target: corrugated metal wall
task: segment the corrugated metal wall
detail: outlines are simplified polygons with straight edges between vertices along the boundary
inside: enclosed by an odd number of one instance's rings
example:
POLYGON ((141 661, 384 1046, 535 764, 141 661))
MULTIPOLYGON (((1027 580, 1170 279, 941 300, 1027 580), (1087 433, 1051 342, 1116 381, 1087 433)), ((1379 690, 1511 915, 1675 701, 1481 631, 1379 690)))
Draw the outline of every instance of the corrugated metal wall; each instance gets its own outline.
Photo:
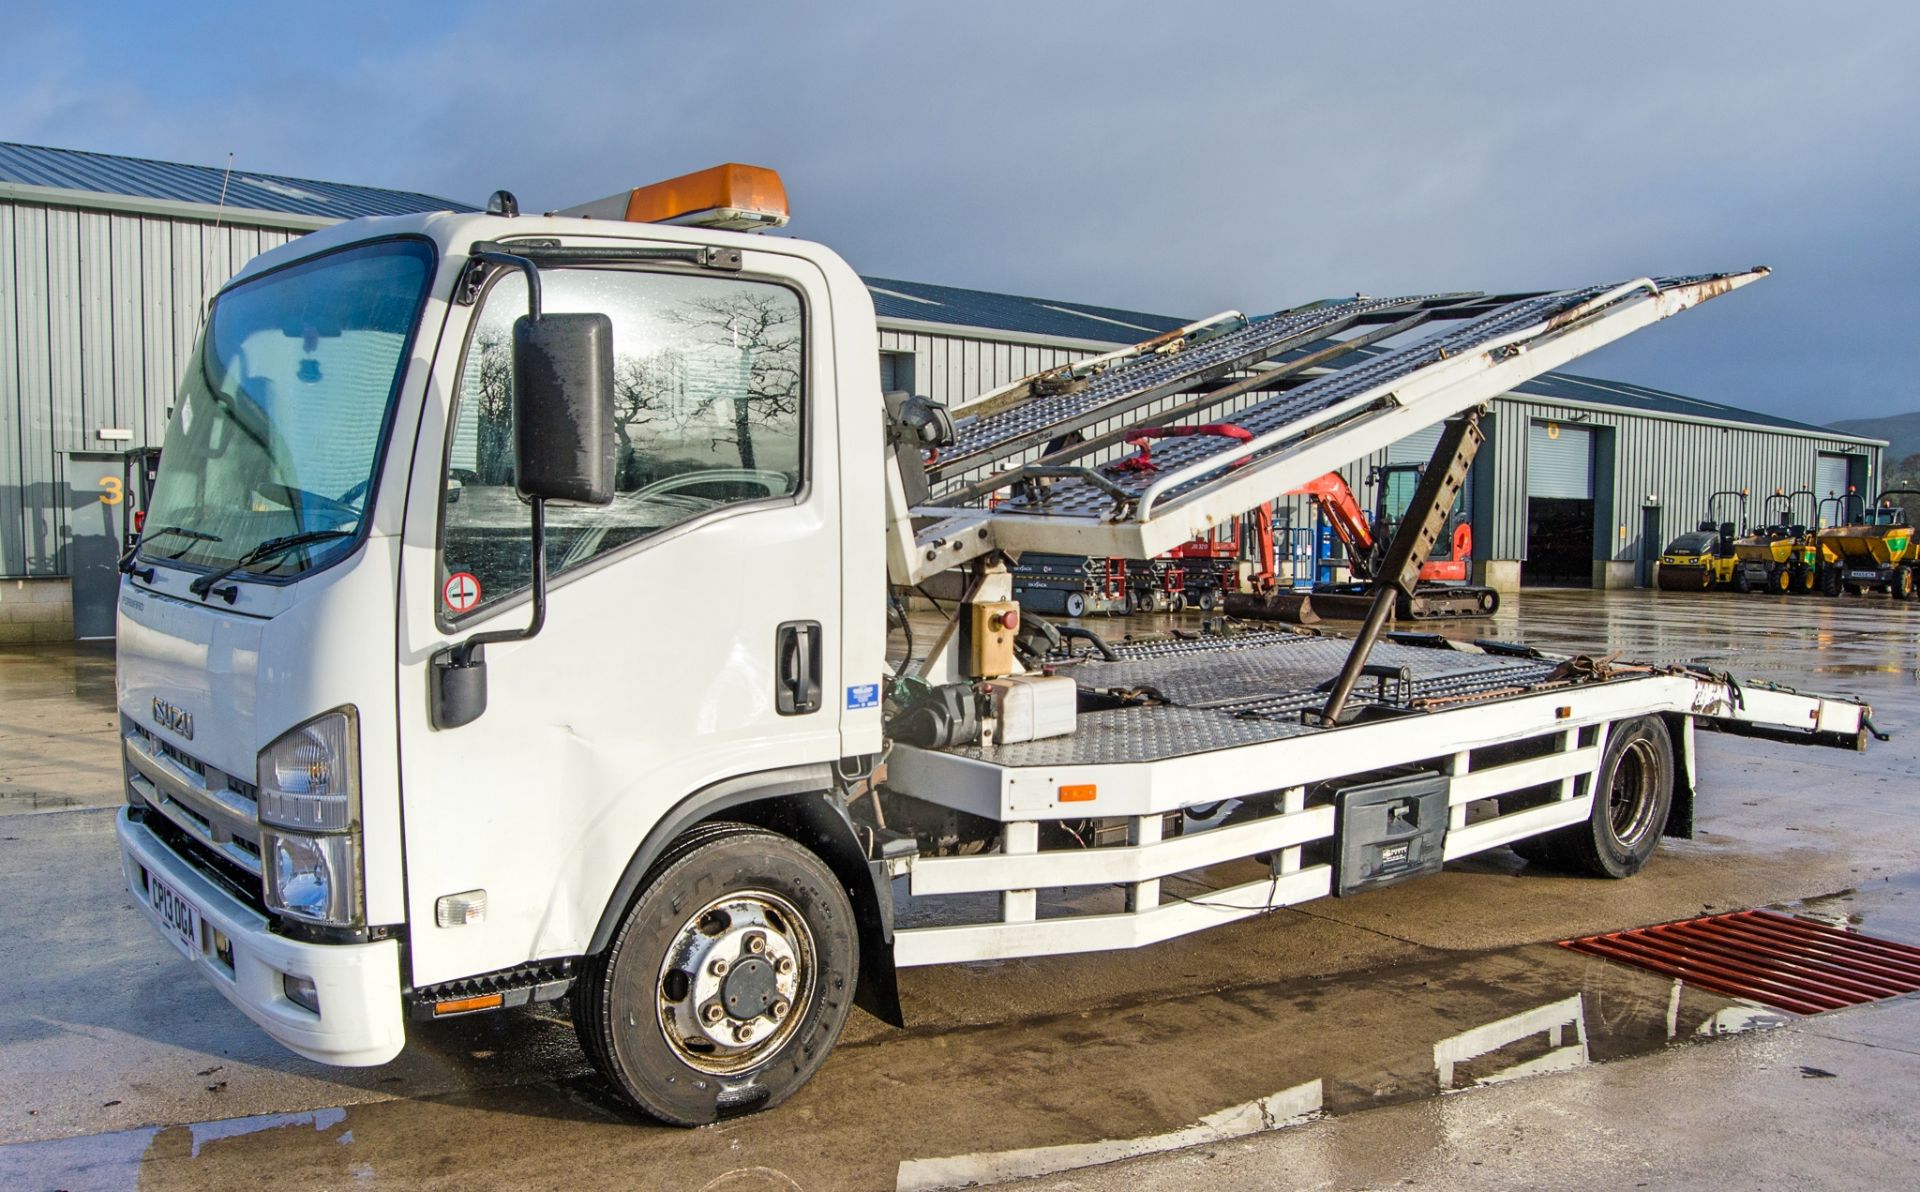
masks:
POLYGON ((1715 490, 1749 489, 1749 517, 1759 519, 1763 497, 1777 487, 1792 489, 1814 486, 1818 454, 1826 452, 1866 456, 1870 488, 1878 484, 1881 450, 1845 440, 1670 419, 1627 411, 1590 410, 1534 401, 1502 399, 1494 403, 1494 425, 1488 446, 1499 475, 1491 490, 1496 504, 1489 517, 1494 539, 1483 546, 1487 558, 1525 560, 1527 532, 1526 477, 1529 428, 1538 421, 1585 427, 1612 440, 1610 446, 1596 441, 1595 454, 1612 459, 1610 485, 1604 469, 1595 468, 1596 499, 1610 527, 1603 540, 1596 535, 1596 551, 1608 559, 1624 562, 1640 557, 1641 508, 1652 503, 1664 509, 1663 534, 1674 535, 1703 517, 1707 496, 1715 490))
POLYGON ((297 235, 285 229, 224 225, 156 216, 0 201, 0 453, 0 577, 65 575, 65 452, 119 450, 160 442, 180 369, 191 351, 206 298, 252 257, 297 235), (100 428, 126 428, 132 441, 102 441, 100 428))

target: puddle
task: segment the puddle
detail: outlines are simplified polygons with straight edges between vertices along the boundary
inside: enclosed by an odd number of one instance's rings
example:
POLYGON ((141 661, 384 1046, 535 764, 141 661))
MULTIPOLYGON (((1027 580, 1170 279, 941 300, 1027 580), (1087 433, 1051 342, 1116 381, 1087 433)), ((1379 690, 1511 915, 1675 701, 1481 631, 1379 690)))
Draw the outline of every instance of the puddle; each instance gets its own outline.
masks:
POLYGON ((255 1185, 395 1187, 489 1183, 591 1185, 741 1188, 936 1188, 1054 1172, 1547 1074, 1778 1024, 1788 1017, 1546 944, 1399 966, 994 1027, 890 1034, 840 1050, 806 1091, 770 1113, 688 1132, 656 1126, 632 1115, 595 1078, 549 1081, 430 1099, 379 1102, 294 1114, 266 1115, 0 1147, 0 1185, 8 1188, 149 1189, 255 1185))

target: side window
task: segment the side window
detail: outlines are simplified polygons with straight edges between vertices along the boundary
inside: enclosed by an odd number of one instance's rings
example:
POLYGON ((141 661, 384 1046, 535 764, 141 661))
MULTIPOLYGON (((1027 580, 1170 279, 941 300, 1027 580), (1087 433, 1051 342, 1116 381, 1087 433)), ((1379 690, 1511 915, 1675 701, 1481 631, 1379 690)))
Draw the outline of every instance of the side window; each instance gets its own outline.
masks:
MULTIPOLYGON (((782 286, 745 280, 619 270, 558 270, 542 272, 543 309, 555 312, 601 311, 613 324, 617 496, 609 507, 548 505, 547 565, 554 577, 628 544, 725 505, 792 496, 804 478, 803 310, 798 295, 782 286)), ((511 329, 526 309, 525 279, 516 274, 501 277, 488 291, 463 359, 447 457, 442 510, 440 614, 454 621, 527 588, 531 581, 530 514, 515 492, 511 403, 511 329)))

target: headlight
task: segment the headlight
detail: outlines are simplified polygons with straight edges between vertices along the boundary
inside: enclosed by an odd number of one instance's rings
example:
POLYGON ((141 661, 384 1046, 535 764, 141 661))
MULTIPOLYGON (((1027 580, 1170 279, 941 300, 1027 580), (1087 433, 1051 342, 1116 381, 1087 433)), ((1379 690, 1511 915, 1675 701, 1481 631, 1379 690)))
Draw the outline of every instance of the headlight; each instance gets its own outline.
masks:
POLYGON ((354 830, 358 827, 358 781, 357 726, 350 710, 327 713, 282 735, 260 754, 256 771, 261 824, 304 832, 332 832, 354 830))
POLYGON ((357 722, 353 708, 324 714, 283 734, 259 754, 256 776, 266 901, 270 909, 310 922, 355 927, 364 920, 359 840, 360 816, 357 722))
POLYGON ((265 862, 265 900, 270 908, 306 921, 341 926, 357 925, 362 916, 358 878, 359 860, 355 839, 347 835, 315 836, 267 831, 262 833, 262 851, 265 862))

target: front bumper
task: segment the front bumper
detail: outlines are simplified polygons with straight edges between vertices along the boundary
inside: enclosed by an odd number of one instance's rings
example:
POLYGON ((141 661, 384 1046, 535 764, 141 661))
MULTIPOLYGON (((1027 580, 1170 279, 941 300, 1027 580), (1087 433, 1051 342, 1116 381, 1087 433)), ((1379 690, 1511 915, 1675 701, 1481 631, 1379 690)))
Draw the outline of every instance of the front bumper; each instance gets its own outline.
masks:
POLYGON ((264 916, 207 880, 122 809, 116 822, 124 874, 135 902, 164 937, 174 938, 150 903, 147 874, 155 874, 193 907, 200 917, 200 939, 191 959, 214 987, 279 1043, 303 1057, 339 1066, 372 1066, 388 1062, 401 1051, 405 1040, 398 942, 392 939, 362 944, 315 944, 298 942, 271 933, 264 916), (316 984, 318 1015, 287 998, 284 985, 285 976, 308 978, 316 984), (227 940, 232 964, 214 948, 214 931, 227 940))

